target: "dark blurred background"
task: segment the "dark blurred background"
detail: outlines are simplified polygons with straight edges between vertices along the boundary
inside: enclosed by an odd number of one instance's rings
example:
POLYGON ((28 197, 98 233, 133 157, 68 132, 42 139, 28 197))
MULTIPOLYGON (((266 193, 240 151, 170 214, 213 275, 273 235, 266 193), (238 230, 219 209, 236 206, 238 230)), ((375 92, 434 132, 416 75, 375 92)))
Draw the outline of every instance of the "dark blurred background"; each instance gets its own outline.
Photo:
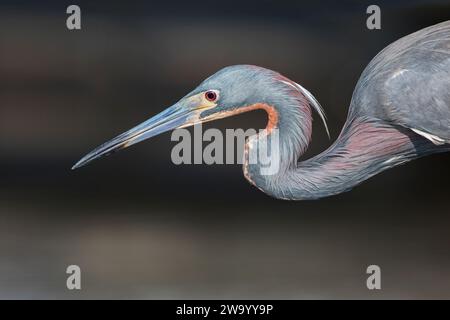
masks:
MULTIPOLYGON (((69 169, 80 157, 98 145, 169 106, 218 69, 233 64, 255 64, 278 71, 309 89, 326 109, 333 141, 345 121, 352 91, 364 67, 382 48, 400 37, 450 18, 449 1, 273 1, 243 2, 181 1, 177 2, 15 1, 0 3, 0 298, 417 298, 450 298, 450 215, 448 211, 449 154, 433 155, 378 175, 348 193, 317 201, 289 202, 272 199, 247 183, 239 165, 174 165, 169 156, 174 145, 167 133, 73 172, 69 169), (366 267, 372 263, 382 267, 382 291, 369 291, 366 287, 366 267), (78 3, 82 13, 82 30, 70 32, 66 27, 66 7, 78 3), (78 264, 82 271, 82 291, 66 290, 66 266, 78 264), (371 4, 380 5, 382 29, 373 31, 366 29, 366 7, 371 4)), ((264 128, 267 116, 259 111, 207 124, 204 128, 264 128)), ((319 120, 315 121, 310 155, 323 151, 330 143, 319 120)))

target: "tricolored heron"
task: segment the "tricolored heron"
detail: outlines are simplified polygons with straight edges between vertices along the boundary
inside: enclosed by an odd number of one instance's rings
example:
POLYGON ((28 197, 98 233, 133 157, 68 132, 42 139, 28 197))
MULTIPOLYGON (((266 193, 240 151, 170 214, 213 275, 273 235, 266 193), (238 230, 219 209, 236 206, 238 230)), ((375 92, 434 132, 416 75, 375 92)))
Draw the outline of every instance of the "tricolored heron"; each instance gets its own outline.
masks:
POLYGON ((261 134, 249 138, 245 144, 244 175, 251 183, 266 193, 276 198, 296 200, 315 199, 337 194, 348 190, 376 174, 419 157, 450 150, 450 20, 421 30, 398 40, 381 51, 369 64, 363 72, 353 93, 346 122, 337 140, 324 152, 310 159, 299 162, 299 157, 305 152, 311 139, 312 127, 312 109, 317 112, 326 125, 323 111, 316 99, 306 89, 276 72, 264 68, 247 65, 237 65, 224 68, 205 80, 194 90, 171 107, 143 123, 97 148, 80 160, 73 168, 78 168, 97 158, 169 130, 230 116, 256 109, 264 109, 268 114, 268 124, 264 134, 270 135, 274 128, 278 129, 279 139, 279 152, 271 155, 281 158, 280 169, 273 175, 260 174, 259 164, 250 164, 248 158, 255 150, 251 144, 261 138, 261 134))

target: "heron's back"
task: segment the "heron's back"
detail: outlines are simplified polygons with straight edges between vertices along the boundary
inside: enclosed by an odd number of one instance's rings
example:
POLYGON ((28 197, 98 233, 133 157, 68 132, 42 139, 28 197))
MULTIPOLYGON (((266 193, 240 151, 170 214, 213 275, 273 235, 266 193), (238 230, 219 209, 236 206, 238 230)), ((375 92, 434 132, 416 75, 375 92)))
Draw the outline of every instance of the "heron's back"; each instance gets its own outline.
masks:
POLYGON ((353 94, 349 117, 366 116, 377 118, 392 124, 399 125, 409 128, 425 136, 429 135, 441 142, 450 142, 450 20, 421 30, 400 39, 390 45, 383 50, 371 61, 362 74, 353 94))

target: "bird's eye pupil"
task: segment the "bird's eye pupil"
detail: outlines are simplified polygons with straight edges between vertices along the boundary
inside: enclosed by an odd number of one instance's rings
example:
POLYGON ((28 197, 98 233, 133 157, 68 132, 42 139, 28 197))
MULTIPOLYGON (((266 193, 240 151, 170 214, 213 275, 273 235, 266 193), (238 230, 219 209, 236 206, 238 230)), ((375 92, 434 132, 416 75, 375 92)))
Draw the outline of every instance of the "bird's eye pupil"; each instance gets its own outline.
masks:
POLYGON ((215 101, 217 98, 217 94, 213 91, 207 91, 205 94, 206 99, 210 101, 215 101))

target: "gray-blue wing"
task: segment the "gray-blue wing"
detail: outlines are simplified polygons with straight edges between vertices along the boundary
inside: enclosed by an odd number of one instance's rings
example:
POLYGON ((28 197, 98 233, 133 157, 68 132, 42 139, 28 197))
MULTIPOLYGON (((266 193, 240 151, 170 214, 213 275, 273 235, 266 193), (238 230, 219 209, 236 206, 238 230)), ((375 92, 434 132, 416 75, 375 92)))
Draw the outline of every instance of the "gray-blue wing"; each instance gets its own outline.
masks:
POLYGON ((450 142, 450 20, 424 29, 400 39, 387 47, 374 58, 363 72, 353 95, 350 113, 354 115, 365 115, 372 116, 409 128, 431 140, 437 144, 450 142))

